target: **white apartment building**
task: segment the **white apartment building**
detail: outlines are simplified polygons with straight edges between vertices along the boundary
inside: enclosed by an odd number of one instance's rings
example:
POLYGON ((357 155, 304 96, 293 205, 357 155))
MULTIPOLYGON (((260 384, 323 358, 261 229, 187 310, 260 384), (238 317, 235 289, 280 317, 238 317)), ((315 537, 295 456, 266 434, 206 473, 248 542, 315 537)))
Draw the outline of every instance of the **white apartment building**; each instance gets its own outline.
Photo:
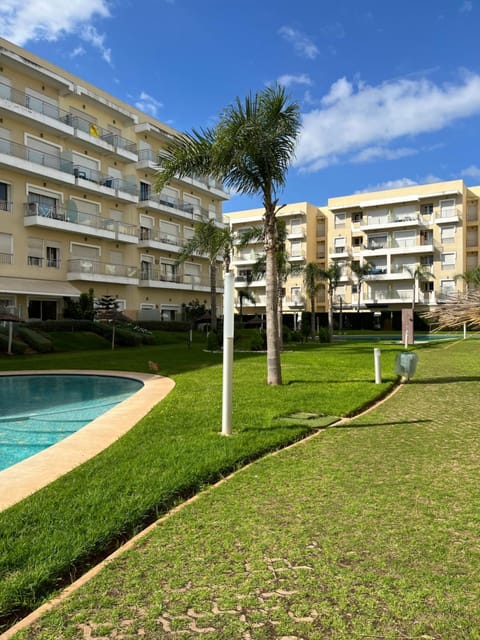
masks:
POLYGON ((61 317, 66 297, 76 297, 93 289, 95 297, 114 295, 123 311, 134 319, 176 319, 181 317, 182 306, 195 298, 208 302, 210 289, 208 260, 197 256, 179 265, 177 259, 197 220, 214 220, 222 226, 222 202, 229 197, 218 182, 199 176, 174 181, 157 194, 154 188, 159 159, 166 144, 176 132, 166 125, 65 71, 0 38, 0 306, 15 310, 22 319, 53 319, 61 317))

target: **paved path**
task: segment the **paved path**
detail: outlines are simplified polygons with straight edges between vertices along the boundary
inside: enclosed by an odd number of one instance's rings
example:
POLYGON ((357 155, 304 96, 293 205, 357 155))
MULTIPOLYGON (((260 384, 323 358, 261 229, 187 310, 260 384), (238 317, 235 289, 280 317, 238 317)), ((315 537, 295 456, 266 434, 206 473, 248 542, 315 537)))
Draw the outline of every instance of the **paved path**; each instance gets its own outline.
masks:
POLYGON ((480 565, 479 509, 480 503, 480 423, 479 419, 480 341, 469 341, 420 352, 419 370, 414 380, 380 406, 343 426, 331 428, 302 443, 253 464, 168 517, 81 588, 16 638, 77 638, 83 640, 181 638, 239 640, 305 640, 373 638, 414 638, 451 640, 480 638, 480 595, 478 569, 480 565))

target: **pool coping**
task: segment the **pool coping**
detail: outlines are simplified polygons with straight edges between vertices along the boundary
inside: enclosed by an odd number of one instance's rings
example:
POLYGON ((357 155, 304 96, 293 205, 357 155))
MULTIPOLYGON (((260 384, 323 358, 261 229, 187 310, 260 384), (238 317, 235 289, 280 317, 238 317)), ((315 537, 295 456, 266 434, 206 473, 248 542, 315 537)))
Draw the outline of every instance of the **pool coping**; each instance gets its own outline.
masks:
POLYGON ((175 387, 175 383, 172 379, 159 375, 127 371, 83 370, 58 369, 60 370, 28 370, 0 372, 1 376, 51 374, 99 375, 131 378, 143 382, 143 387, 131 396, 58 443, 0 472, 0 511, 9 507, 49 484, 56 479, 98 454, 127 432, 175 387))

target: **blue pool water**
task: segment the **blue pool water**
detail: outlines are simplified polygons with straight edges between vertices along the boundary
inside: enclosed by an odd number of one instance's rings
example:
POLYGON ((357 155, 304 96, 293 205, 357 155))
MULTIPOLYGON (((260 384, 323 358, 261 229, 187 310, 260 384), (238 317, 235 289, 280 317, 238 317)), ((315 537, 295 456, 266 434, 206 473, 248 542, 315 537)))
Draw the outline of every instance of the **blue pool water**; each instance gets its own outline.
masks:
POLYGON ((64 439, 137 391, 143 386, 142 382, 130 378, 113 376, 68 374, 36 374, 32 375, 14 375, 0 376, 0 470, 11 466, 64 439))

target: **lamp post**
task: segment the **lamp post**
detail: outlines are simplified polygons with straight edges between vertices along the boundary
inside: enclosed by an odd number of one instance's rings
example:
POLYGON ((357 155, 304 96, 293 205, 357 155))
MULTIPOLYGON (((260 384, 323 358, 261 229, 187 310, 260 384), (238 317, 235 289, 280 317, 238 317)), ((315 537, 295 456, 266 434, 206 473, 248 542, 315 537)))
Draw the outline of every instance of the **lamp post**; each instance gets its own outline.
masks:
POLYGON ((340 295, 338 295, 337 298, 339 302, 340 311, 339 320, 339 333, 342 334, 343 330, 343 297, 340 295))

